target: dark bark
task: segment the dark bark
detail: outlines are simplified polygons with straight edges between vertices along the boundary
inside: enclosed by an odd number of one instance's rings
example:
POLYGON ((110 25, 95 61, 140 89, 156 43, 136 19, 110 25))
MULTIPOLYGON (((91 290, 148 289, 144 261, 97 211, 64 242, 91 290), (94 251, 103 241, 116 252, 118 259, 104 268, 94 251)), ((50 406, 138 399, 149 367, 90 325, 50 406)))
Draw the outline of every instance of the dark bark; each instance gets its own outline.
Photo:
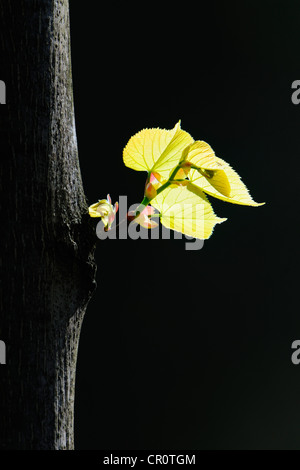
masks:
POLYGON ((86 306, 95 287, 94 243, 96 238, 87 212, 78 159, 74 116, 70 51, 69 6, 67 0, 0 0, 0 79, 6 83, 6 104, 0 106, 1 120, 0 134, 1 138, 0 200, 1 208, 1 253, 0 339, 6 343, 6 365, 1 365, 0 430, 0 449, 72 449, 74 444, 73 433, 74 390, 77 352, 80 331, 86 306))

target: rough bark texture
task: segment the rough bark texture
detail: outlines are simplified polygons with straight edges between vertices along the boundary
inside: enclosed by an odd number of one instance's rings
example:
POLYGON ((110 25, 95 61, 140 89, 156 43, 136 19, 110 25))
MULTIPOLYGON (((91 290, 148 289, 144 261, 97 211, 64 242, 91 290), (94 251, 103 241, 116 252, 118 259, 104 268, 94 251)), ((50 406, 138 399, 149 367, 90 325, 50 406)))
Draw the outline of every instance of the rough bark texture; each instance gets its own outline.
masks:
POLYGON ((0 106, 1 120, 0 134, 1 142, 0 196, 1 212, 1 252, 0 340, 5 341, 7 350, 6 365, 0 365, 1 386, 0 395, 0 449, 73 449, 73 429, 74 389, 77 351, 81 325, 86 307, 95 285, 95 268, 93 256, 95 237, 88 215, 78 161, 73 102, 70 51, 69 10, 68 0, 0 0, 0 79, 6 83, 6 104, 0 106))

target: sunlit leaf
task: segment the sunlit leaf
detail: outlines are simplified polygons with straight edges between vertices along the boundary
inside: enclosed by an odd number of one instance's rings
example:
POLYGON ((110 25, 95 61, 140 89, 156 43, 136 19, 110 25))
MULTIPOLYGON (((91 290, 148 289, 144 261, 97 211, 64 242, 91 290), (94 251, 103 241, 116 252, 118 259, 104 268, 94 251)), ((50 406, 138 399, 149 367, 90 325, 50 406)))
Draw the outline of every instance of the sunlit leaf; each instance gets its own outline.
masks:
POLYGON ((210 145, 203 141, 196 141, 185 148, 183 153, 182 160, 187 161, 200 168, 212 170, 218 169, 222 169, 222 167, 218 161, 213 150, 210 145))
POLYGON ((216 156, 217 163, 221 165, 222 170, 208 170, 210 172, 192 169, 189 174, 190 181, 195 185, 208 194, 227 202, 244 205, 257 206, 264 204, 265 203, 258 203, 253 200, 247 188, 237 173, 233 170, 229 164, 216 156))
POLYGON ((192 142, 193 142, 193 138, 187 132, 183 131, 180 127, 180 122, 175 125, 176 131, 172 139, 153 167, 152 171, 159 173, 162 177, 167 179, 170 175, 173 170, 180 161, 182 157, 182 153, 187 146, 192 142))
POLYGON ((165 227, 195 238, 204 239, 209 238, 215 225, 226 220, 226 219, 219 218, 215 215, 211 206, 204 193, 198 188, 190 183, 186 186, 172 188, 170 187, 164 190, 151 201, 151 205, 157 209, 161 215, 161 222, 165 227))
POLYGON ((123 151, 123 158, 125 165, 135 170, 140 171, 155 172, 160 174, 164 178, 168 178, 172 170, 178 163, 181 158, 183 150, 193 141, 191 136, 180 128, 180 120, 173 129, 169 130, 157 128, 151 129, 144 129, 133 136, 129 141, 123 151))
POLYGON ((250 195, 248 190, 237 173, 233 170, 227 162, 215 156, 213 149, 205 141, 195 141, 186 148, 183 153, 182 160, 191 164, 196 168, 190 169, 189 176, 190 181, 208 194, 228 202, 247 205, 256 206, 262 205, 262 203, 256 203, 250 195))

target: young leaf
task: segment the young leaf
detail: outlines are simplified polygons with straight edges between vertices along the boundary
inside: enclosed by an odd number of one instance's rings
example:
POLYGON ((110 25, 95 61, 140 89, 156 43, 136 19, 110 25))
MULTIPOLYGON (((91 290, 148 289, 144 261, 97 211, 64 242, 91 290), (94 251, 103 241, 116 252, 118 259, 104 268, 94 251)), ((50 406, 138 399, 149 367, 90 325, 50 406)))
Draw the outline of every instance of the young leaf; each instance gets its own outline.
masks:
POLYGON ((193 140, 191 136, 180 128, 180 121, 175 125, 176 131, 172 139, 159 158, 156 162, 151 171, 159 173, 163 178, 168 179, 170 175, 173 170, 178 164, 182 158, 182 154, 185 149, 193 140))
POLYGON ((216 157, 218 163, 222 165, 223 170, 212 170, 212 173, 208 176, 203 172, 193 169, 190 171, 189 176, 191 182, 203 191, 210 195, 230 203, 253 206, 259 206, 265 203, 258 203, 253 200, 247 188, 237 173, 231 168, 229 164, 220 158, 216 157))
POLYGON ((200 168, 213 170, 217 169, 221 169, 221 165, 217 161, 217 159, 213 150, 210 145, 203 141, 196 141, 190 145, 185 149, 182 157, 182 161, 187 161, 196 166, 200 168))
POLYGON ((225 221, 226 219, 219 218, 215 215, 211 206, 204 193, 198 188, 189 183, 187 186, 172 188, 167 188, 158 195, 151 201, 151 205, 161 212, 161 222, 165 227, 195 238, 204 239, 209 238, 214 228, 215 224, 225 221))
POLYGON ((125 165, 135 170, 140 171, 155 172, 160 174, 164 178, 168 178, 172 169, 176 166, 181 158, 183 150, 193 141, 192 137, 186 132, 180 129, 180 120, 172 130, 161 129, 157 128, 151 129, 144 129, 133 136, 129 141, 123 151, 123 158, 125 165))
POLYGON ((254 206, 258 206, 265 203, 256 203, 252 198, 248 190, 237 173, 233 170, 227 162, 215 156, 214 152, 210 146, 205 142, 201 141, 197 141, 186 148, 183 154, 183 160, 190 163, 199 169, 191 169, 189 176, 191 182, 208 194, 228 202, 239 204, 254 206))

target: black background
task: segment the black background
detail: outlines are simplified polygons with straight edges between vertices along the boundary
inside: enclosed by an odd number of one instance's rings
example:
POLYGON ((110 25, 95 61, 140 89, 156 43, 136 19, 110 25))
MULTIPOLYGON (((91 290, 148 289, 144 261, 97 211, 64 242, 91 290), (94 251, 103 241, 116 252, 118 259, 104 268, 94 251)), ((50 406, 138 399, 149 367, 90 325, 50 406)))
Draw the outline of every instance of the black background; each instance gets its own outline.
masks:
POLYGON ((88 308, 82 331, 78 360, 75 413, 76 449, 298 449, 300 441, 300 367, 291 363, 291 343, 300 337, 300 321, 298 303, 299 226, 298 217, 300 153, 299 131, 300 107, 291 103, 292 82, 300 78, 299 49, 300 7, 297 1, 243 1, 232 2, 116 2, 87 4, 71 1, 71 35, 75 110, 80 162, 85 190, 90 205, 110 193, 114 202, 121 195, 128 195, 128 205, 142 201, 146 173, 126 169, 122 160, 122 150, 131 136, 144 127, 172 128, 179 119, 183 128, 196 140, 203 139, 240 174, 255 200, 267 204, 257 208, 234 205, 210 198, 215 212, 228 220, 215 228, 212 236, 200 251, 185 251, 185 240, 99 240, 96 255, 98 265, 97 290, 88 308))

